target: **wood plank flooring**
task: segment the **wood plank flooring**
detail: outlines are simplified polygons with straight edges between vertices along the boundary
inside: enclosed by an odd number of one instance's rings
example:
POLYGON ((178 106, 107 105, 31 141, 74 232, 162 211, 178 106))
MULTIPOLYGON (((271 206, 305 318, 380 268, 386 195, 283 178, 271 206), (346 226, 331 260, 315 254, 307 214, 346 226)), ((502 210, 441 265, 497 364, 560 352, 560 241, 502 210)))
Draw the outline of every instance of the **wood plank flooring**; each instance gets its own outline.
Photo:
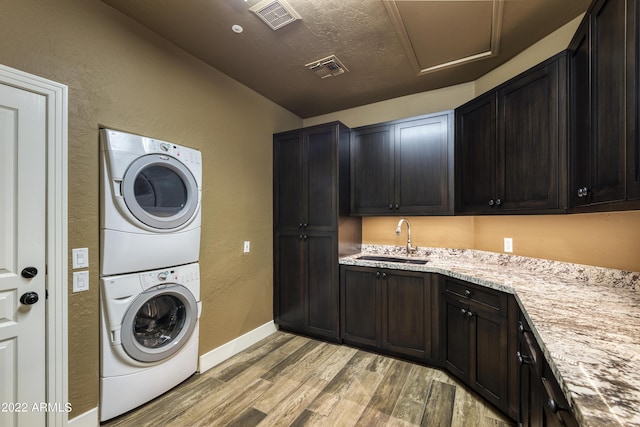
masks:
POLYGON ((458 427, 479 426, 504 427, 513 425, 510 421, 466 389, 458 382, 439 370, 351 348, 279 331, 203 374, 198 374, 146 405, 103 424, 109 427, 136 426, 225 426, 242 427, 265 426, 410 426, 458 427))

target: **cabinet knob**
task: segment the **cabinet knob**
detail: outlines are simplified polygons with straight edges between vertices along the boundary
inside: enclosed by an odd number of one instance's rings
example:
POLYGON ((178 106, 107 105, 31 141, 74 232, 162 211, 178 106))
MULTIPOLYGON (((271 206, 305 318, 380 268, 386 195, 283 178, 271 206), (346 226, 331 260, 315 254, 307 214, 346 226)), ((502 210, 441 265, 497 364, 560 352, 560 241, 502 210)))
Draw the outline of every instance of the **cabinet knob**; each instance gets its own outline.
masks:
POLYGON ((470 297, 471 295, 471 291, 467 289, 464 291, 465 295, 465 296, 470 297))
POLYGON ((502 203, 501 199, 499 197, 496 201, 496 206, 500 206, 502 203))
POLYGON ((304 241, 308 239, 308 236, 306 235, 301 234, 300 236, 299 234, 299 240, 304 241))
POLYGON ((308 225, 308 224, 304 222, 300 222, 298 225, 299 229, 303 229, 307 227, 308 225))
POLYGON ((393 204, 389 204, 389 209, 392 210, 393 210, 393 204))
POLYGON ((490 199, 488 204, 490 204, 488 205, 492 207, 496 204, 495 203, 494 199, 490 199))
POLYGON ((387 274, 383 272, 381 276, 383 277, 381 278, 386 278, 387 276, 387 274))
POLYGON ((397 203, 396 202, 395 207, 396 210, 399 209, 399 204, 397 203))
POLYGON ((380 278, 381 277, 381 273, 379 272, 380 271, 376 272, 376 278, 380 278))
POLYGON ((585 197, 588 195, 589 191, 587 187, 581 187, 583 188, 579 188, 577 193, 578 197, 585 197))

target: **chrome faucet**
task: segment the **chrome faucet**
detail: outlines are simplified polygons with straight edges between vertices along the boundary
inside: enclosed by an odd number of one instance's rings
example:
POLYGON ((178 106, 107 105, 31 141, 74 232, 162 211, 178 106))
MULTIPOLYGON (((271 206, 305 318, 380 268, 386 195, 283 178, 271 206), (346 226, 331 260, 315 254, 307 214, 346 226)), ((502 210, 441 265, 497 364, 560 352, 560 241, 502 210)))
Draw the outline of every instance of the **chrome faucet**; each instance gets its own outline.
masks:
POLYGON ((408 220, 404 218, 402 218, 398 223, 396 230, 396 233, 399 237, 401 234, 401 227, 403 222, 406 223, 407 227, 407 255, 410 256, 417 251, 417 247, 413 247, 411 244, 411 228, 410 224, 408 220))

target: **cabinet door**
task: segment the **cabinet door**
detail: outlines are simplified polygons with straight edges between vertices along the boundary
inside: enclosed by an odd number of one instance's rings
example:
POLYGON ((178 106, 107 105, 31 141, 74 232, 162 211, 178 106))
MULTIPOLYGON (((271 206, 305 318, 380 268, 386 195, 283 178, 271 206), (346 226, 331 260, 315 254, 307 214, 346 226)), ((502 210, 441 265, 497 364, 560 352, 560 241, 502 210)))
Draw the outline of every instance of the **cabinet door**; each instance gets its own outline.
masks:
POLYGON ((274 139, 274 222, 276 228, 281 228, 297 229, 299 224, 305 215, 304 208, 306 193, 304 189, 304 175, 303 164, 304 152, 302 138, 298 132, 278 135, 274 139))
POLYGON ((498 91, 498 113, 499 117, 497 183, 496 203, 501 211, 512 210, 524 211, 528 210, 543 211, 564 210, 566 206, 566 117, 567 113, 566 94, 566 56, 560 56, 528 72, 498 91))
POLYGON ((339 281, 336 233, 310 234, 304 239, 307 267, 306 271, 307 295, 308 318, 306 323, 308 332, 317 336, 337 339, 339 335, 338 325, 339 321, 339 281))
POLYGON ((455 149, 455 172, 456 178, 455 183, 456 211, 467 213, 482 212, 490 211, 495 204, 496 150, 496 98, 493 92, 475 99, 456 110, 455 149))
POLYGON ((441 338, 443 341, 441 346, 443 366, 450 372, 465 382, 469 384, 470 351, 471 353, 470 340, 470 333, 469 320, 467 315, 469 307, 455 298, 445 294, 442 298, 442 321, 441 325, 442 329, 441 338))
POLYGON ((627 124, 628 140, 627 163, 627 199, 634 200, 640 199, 640 4, 636 1, 628 2, 629 14, 628 30, 632 34, 628 34, 627 39, 634 41, 628 49, 631 57, 628 57, 627 76, 628 87, 627 90, 627 107, 628 115, 627 124))
POLYGON ((383 312, 382 316, 383 326, 383 348, 387 350, 421 360, 428 360, 432 358, 431 351, 432 322, 431 315, 431 276, 423 273, 414 273, 391 271, 385 271, 382 283, 383 296, 382 301, 383 312))
POLYGON ((554 375, 549 365, 545 360, 543 365, 542 378, 540 378, 541 388, 543 394, 542 401, 542 425, 546 427, 578 427, 579 425, 565 398, 561 388, 554 375))
POLYGON ((518 414, 517 418, 521 427, 537 427, 542 426, 542 404, 543 395, 541 387, 540 378, 542 367, 542 362, 541 358, 544 357, 528 324, 523 313, 519 312, 517 348, 516 356, 518 361, 518 414))
POLYGON ((392 135, 390 125, 371 127, 353 131, 351 135, 351 212, 357 214, 377 214, 392 213, 394 208, 393 183, 393 175, 394 159, 392 135))
POLYGON ((274 288, 274 314, 275 322, 283 328, 300 332, 304 331, 306 306, 304 246, 304 240, 297 234, 282 234, 276 233, 274 288))
POLYGON ((570 150, 571 164, 569 192, 568 196, 571 207, 587 203, 587 199, 582 190, 591 186, 591 117, 590 62, 589 56, 590 48, 589 38, 590 20, 585 20, 574 37, 574 43, 569 56, 570 80, 570 150))
POLYGON ((341 267, 341 336, 344 342, 357 345, 362 345, 376 348, 380 348, 381 326, 380 308, 381 304, 380 285, 380 273, 374 269, 354 267, 341 267))
MULTIPOLYGON (((523 427, 539 427, 544 425, 542 422, 543 404, 542 399, 543 393, 541 386, 539 377, 535 370, 534 366, 530 364, 521 364, 519 370, 519 424, 523 427)), ((526 353, 523 356, 529 357, 526 353)))
POLYGON ((626 31, 625 27, 626 17, 626 0, 601 0, 594 8, 592 18, 592 136, 592 151, 591 186, 588 190, 593 194, 588 199, 593 203, 623 200, 625 196, 626 165, 625 158, 626 139, 625 124, 625 107, 626 31))
POLYGON ((471 309, 473 314, 470 318, 471 336, 471 353, 472 361, 470 371, 471 387, 497 407, 506 411, 508 407, 508 338, 507 319, 483 310, 477 310, 471 309))
POLYGON ((399 123, 394 126, 395 139, 395 193, 394 206, 398 206, 397 213, 439 213, 452 212, 453 202, 450 198, 450 194, 453 190, 453 141, 451 129, 453 117, 449 114, 422 119, 399 123))
POLYGON ((337 229, 337 214, 338 210, 337 183, 338 178, 337 163, 337 135, 336 126, 326 126, 307 131, 304 134, 306 149, 305 157, 306 173, 305 189, 307 189, 305 201, 306 205, 304 220, 307 225, 306 230, 324 230, 329 231, 337 229))

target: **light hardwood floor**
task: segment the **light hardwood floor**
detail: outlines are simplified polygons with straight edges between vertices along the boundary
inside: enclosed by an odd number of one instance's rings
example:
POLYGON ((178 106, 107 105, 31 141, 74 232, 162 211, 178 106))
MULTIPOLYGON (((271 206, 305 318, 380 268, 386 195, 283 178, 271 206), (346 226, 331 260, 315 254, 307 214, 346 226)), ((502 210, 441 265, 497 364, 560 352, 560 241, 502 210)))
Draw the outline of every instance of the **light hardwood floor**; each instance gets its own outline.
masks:
POLYGON ((442 371, 384 356, 279 331, 205 373, 195 375, 177 387, 144 406, 103 424, 110 427, 123 426, 232 426, 241 427, 264 426, 408 426, 416 425, 442 427, 492 426, 497 427, 513 426, 510 421, 442 371))

